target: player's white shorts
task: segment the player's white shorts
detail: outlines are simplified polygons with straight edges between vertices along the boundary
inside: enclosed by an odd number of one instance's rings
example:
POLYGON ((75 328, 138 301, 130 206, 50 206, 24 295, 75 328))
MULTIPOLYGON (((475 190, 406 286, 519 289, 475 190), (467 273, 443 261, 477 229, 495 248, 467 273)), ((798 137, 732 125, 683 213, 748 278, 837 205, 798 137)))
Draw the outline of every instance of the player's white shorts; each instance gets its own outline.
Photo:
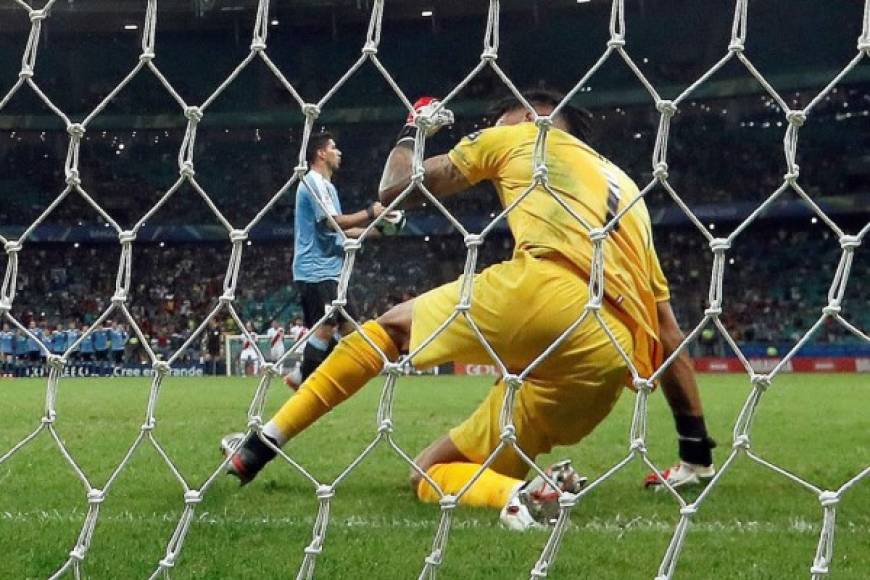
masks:
POLYGON ((259 360, 256 351, 252 348, 246 348, 241 351, 240 356, 240 360, 243 370, 247 363, 252 363, 254 367, 254 372, 258 371, 259 360))
POLYGON ((286 350, 282 343, 282 345, 272 347, 270 351, 270 356, 272 362, 278 361, 285 353, 286 350))

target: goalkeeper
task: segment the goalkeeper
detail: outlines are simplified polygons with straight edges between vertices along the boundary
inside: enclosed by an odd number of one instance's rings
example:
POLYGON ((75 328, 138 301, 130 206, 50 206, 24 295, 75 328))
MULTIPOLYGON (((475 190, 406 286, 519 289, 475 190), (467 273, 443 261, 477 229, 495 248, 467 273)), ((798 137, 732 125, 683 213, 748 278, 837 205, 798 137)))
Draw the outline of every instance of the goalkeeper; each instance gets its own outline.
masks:
MULTIPOLYGON (((543 186, 537 185, 506 217, 516 243, 513 258, 475 274, 470 316, 512 374, 523 371, 581 315, 588 301, 593 246, 588 233, 543 186)), ((532 371, 518 392, 513 412, 517 444, 532 459, 558 445, 573 445, 587 435, 609 414, 629 380, 627 365, 593 316, 588 316, 556 350, 532 371)), ((625 212, 605 243, 605 297, 599 314, 642 376, 649 376, 683 339, 669 303, 669 290, 654 249, 650 221, 642 199, 625 212)), ((467 136, 448 153, 424 160, 425 187, 441 199, 458 193, 485 179, 494 183, 502 204, 507 207, 533 183, 533 152, 538 134, 533 115, 515 98, 499 104, 495 126, 467 136)), ((545 146, 550 188, 577 214, 594 227, 601 227, 639 193, 635 183, 583 141, 586 122, 578 110, 566 107, 553 118, 545 146)), ((351 333, 263 428, 263 434, 279 447, 350 396, 382 370, 382 358, 359 333, 351 333)), ((458 492, 501 441, 499 416, 506 385, 500 380, 468 419, 425 449, 415 461, 446 494, 458 492)), ((542 523, 541 503, 557 504, 558 495, 549 492, 539 479, 523 485, 529 467, 516 452, 507 447, 462 497, 462 503, 502 508, 502 521, 518 530, 542 523)), ((681 353, 662 376, 662 387, 674 413, 680 440, 680 465, 664 475, 677 485, 712 476, 712 440, 708 437, 689 355, 681 353)), ((399 305, 362 327, 367 337, 394 361, 402 351, 417 349, 452 313, 460 300, 461 278, 399 305)), ((492 358, 460 316, 413 358, 420 369, 448 362, 489 363, 492 358)), ((384 205, 392 201, 410 184, 415 126, 408 124, 387 159, 379 194, 384 205)), ((231 457, 230 468, 243 482, 250 481, 275 453, 254 435, 231 457)), ((562 96, 544 90, 523 95, 539 115, 550 115, 562 96)), ((574 491, 581 482, 566 463, 554 465, 551 474, 565 491, 574 491)), ((416 471, 411 473, 415 493, 422 501, 438 501, 439 495, 416 471)), ((421 99, 422 112, 431 112, 434 104, 421 99)), ((225 452, 235 448, 236 441, 224 438, 225 452)))

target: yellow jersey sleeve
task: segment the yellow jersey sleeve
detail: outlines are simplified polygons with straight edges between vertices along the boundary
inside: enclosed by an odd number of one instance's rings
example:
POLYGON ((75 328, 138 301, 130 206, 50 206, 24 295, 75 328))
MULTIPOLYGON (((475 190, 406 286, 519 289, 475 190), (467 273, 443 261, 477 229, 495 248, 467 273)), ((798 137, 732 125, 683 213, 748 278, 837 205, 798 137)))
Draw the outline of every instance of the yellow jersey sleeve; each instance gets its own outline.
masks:
POLYGON ((509 138, 505 130, 510 127, 491 127, 470 134, 463 138, 448 154, 450 160, 472 185, 484 180, 495 178, 508 157, 509 152, 516 140, 509 138))

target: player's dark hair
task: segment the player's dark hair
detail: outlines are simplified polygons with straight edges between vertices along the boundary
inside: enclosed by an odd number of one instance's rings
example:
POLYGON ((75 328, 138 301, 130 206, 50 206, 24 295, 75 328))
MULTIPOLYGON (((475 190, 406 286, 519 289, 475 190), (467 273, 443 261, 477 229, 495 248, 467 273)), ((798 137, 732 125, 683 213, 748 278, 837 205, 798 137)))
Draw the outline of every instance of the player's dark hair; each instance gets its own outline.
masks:
POLYGON ((306 151, 306 160, 309 165, 313 163, 316 159, 317 153, 327 147, 330 140, 335 139, 331 133, 322 130, 321 132, 312 134, 309 139, 306 151))
MULTIPOLYGON (((569 102, 560 110, 559 114, 568 126, 568 132, 582 140, 587 140, 591 132, 591 114, 587 110, 573 106, 569 102)), ((521 96, 533 106, 540 105, 556 106, 563 100, 565 95, 556 90, 535 88, 523 91, 521 96)), ((496 103, 489 112, 489 116, 494 120, 498 119, 504 113, 526 107, 515 95, 511 94, 496 103)))

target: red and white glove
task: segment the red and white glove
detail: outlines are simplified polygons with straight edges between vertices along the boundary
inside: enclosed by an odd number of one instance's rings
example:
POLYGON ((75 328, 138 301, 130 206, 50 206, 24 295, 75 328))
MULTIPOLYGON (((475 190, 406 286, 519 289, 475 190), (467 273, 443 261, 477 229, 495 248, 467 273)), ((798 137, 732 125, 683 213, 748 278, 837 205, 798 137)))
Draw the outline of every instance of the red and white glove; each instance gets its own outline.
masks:
POLYGON ((434 135, 443 127, 454 123, 454 115, 451 110, 441 107, 439 110, 440 102, 436 97, 424 96, 417 99, 413 105, 413 112, 408 114, 406 118, 406 124, 399 136, 397 142, 414 139, 418 129, 422 129, 427 137, 434 135))

